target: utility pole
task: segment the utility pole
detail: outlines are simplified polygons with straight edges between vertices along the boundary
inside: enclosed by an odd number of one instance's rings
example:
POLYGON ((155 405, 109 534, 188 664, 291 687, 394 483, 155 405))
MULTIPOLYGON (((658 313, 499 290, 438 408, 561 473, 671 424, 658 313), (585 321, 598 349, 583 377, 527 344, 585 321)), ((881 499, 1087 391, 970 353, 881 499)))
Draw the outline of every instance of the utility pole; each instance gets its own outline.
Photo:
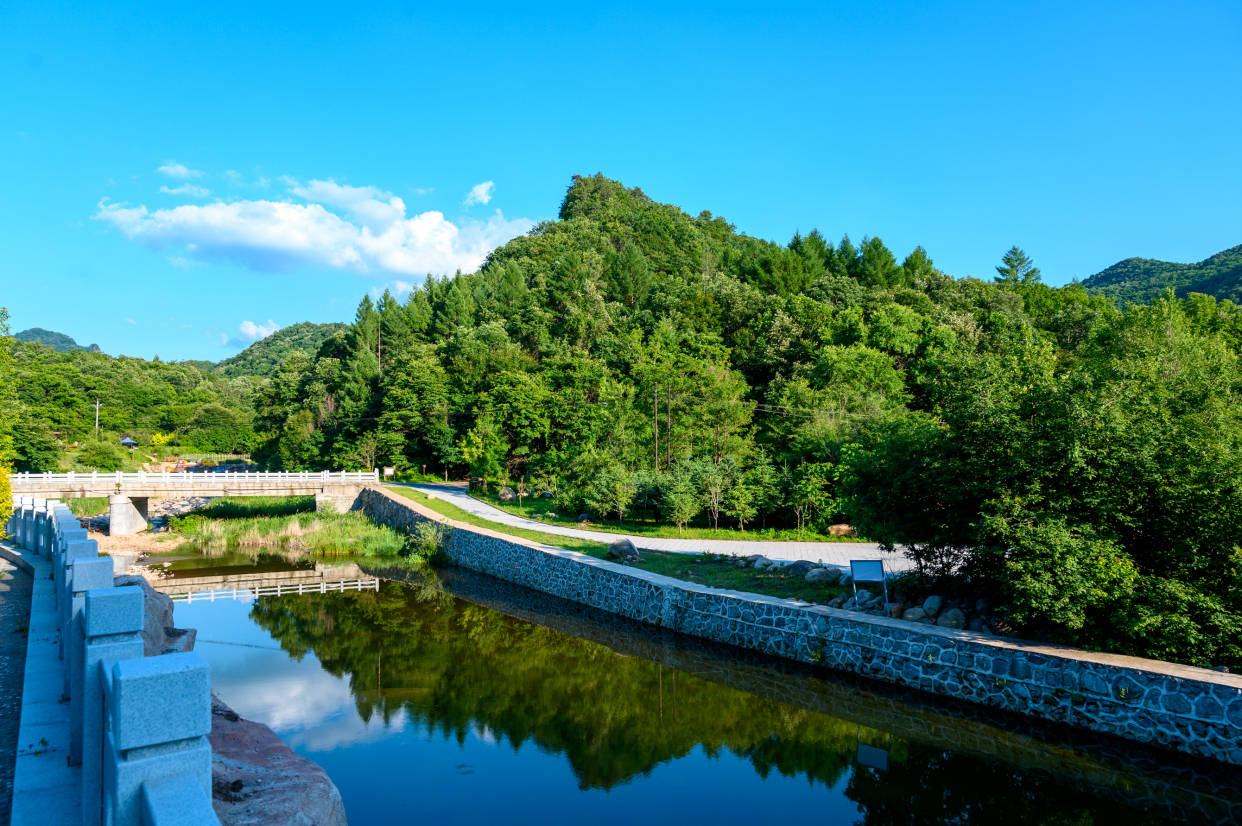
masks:
POLYGON ((668 465, 671 469, 672 455, 672 448, 673 434, 672 425, 671 402, 672 397, 671 382, 669 388, 666 393, 667 401, 667 418, 666 441, 666 452, 668 465))
POLYGON ((97 398, 94 403, 95 411, 95 425, 96 437, 99 438, 99 415, 100 403, 97 398))
POLYGON ((659 470, 659 425, 658 394, 659 384, 657 383, 653 392, 653 414, 654 436, 654 451, 655 461, 654 468, 657 473, 659 470))

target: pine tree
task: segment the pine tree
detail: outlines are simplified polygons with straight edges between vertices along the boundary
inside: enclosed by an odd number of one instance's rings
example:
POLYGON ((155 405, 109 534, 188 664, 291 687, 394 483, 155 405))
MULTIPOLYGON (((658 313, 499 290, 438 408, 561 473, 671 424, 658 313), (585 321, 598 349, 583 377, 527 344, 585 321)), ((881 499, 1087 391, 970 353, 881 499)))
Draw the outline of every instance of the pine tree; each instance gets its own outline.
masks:
POLYGON ((996 267, 997 275, 995 280, 1000 283, 1012 285, 1027 285, 1041 282, 1041 272, 1034 266, 1032 261, 1023 250, 1014 245, 1004 255, 1002 259, 1002 265, 996 267))

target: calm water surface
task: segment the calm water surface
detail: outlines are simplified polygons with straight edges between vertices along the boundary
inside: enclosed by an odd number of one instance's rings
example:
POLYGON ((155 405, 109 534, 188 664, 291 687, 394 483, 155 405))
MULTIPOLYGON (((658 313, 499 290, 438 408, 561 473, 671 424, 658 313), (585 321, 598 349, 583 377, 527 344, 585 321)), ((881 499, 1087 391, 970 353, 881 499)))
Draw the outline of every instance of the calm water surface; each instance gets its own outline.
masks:
POLYGON ((351 825, 406 823, 675 823, 752 824, 775 821, 842 824, 1152 824, 1237 822, 1242 781, 1219 768, 1005 717, 980 717, 979 712, 670 634, 597 616, 581 608, 485 578, 447 571, 439 583, 385 581, 378 591, 177 604, 177 623, 198 629, 197 651, 211 664, 214 690, 241 715, 267 724, 298 753, 322 765, 340 788, 351 825))

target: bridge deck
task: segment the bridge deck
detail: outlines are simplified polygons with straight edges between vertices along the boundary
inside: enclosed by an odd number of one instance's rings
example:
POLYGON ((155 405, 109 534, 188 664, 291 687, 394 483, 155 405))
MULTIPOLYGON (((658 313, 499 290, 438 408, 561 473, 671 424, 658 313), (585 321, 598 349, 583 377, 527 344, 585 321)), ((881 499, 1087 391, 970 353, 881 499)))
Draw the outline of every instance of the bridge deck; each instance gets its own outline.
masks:
POLYGON ((9 476, 14 496, 34 496, 65 499, 120 494, 131 497, 168 498, 199 496, 308 495, 379 482, 378 471, 362 472, 339 471, 299 472, 234 471, 214 472, 138 472, 133 473, 74 473, 20 473, 9 476))

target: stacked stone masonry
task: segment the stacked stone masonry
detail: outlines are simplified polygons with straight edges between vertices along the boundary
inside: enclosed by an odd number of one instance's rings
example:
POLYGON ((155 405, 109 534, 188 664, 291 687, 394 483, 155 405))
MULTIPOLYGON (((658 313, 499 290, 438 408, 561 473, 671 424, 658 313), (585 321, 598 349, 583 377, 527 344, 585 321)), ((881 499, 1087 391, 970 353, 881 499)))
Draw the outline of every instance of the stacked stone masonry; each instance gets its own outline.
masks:
MULTIPOLYGON (((1242 676, 1132 657, 1094 653, 876 617, 789 600, 702 586, 450 521, 452 527, 443 552, 453 564, 626 617, 706 639, 1070 725, 1242 766, 1242 676)), ((367 487, 353 505, 378 522, 408 530, 423 520, 448 521, 434 512, 378 487, 367 487)))

